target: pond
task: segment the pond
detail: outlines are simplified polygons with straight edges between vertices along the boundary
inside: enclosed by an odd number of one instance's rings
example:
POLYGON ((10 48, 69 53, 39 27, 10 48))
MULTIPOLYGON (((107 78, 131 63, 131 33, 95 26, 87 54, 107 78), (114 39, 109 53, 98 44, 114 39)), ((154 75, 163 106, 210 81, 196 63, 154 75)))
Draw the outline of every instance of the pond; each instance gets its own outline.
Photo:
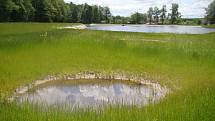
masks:
POLYGON ((114 105, 116 104, 129 106, 131 105, 142 106, 159 101, 163 95, 162 92, 149 85, 145 85, 127 81, 121 81, 113 80, 115 81, 103 80, 70 80, 65 81, 56 81, 44 84, 37 87, 18 97, 17 100, 19 103, 28 102, 33 104, 52 105, 68 105, 72 107, 77 107, 81 108, 90 107, 99 107, 107 105, 114 105))
POLYGON ((206 33, 215 32, 215 29, 213 28, 204 28, 200 26, 191 26, 173 25, 110 25, 92 24, 88 26, 87 29, 92 30, 99 30, 114 31, 118 31, 133 32, 137 32, 154 33, 169 33, 186 34, 204 34, 206 33))

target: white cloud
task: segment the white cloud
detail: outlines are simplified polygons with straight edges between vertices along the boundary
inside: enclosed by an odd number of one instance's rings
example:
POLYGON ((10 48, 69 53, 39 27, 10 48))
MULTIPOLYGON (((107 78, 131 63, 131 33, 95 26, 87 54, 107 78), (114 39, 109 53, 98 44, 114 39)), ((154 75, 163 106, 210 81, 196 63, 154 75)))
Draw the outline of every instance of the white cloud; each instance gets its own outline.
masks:
POLYGON ((214 0, 64 0, 67 2, 72 2, 77 4, 81 4, 86 3, 95 5, 108 6, 110 7, 111 11, 114 15, 119 15, 128 16, 132 13, 136 11, 143 12, 147 12, 148 8, 151 7, 157 6, 160 7, 163 5, 167 5, 167 8, 170 9, 171 5, 171 3, 178 3, 180 7, 179 11, 182 13, 183 17, 203 17, 205 13, 205 9, 208 5, 208 4, 212 2, 214 0))

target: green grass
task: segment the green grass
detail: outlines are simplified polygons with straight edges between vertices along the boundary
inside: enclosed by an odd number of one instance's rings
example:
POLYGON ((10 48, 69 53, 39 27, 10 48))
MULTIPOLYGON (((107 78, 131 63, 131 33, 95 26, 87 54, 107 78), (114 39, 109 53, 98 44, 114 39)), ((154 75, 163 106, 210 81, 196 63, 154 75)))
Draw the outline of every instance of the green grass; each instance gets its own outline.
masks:
POLYGON ((205 25, 202 27, 209 28, 215 28, 215 24, 211 24, 213 25, 205 25))
POLYGON ((213 121, 215 118, 215 39, 215 33, 200 35, 155 34, 139 33, 111 32, 82 30, 74 30, 66 29, 64 30, 54 29, 58 26, 65 26, 70 24, 48 24, 30 23, 26 24, 22 23, 5 23, 0 25, 0 93, 1 97, 0 110, 0 121, 48 121, 77 121, 94 121, 98 120, 107 121, 195 121, 213 121), (133 107, 123 107, 119 106, 110 107, 101 112, 91 111, 93 110, 69 112, 62 109, 49 108, 45 111, 37 106, 27 104, 22 106, 18 106, 14 104, 9 104, 4 102, 5 97, 12 93, 19 86, 30 83, 34 80, 44 77, 50 74, 55 74, 76 73, 81 71, 95 71, 108 73, 115 72, 125 72, 133 74, 144 74, 146 78, 167 86, 172 90, 171 94, 157 104, 153 104, 146 107, 139 108, 133 107))

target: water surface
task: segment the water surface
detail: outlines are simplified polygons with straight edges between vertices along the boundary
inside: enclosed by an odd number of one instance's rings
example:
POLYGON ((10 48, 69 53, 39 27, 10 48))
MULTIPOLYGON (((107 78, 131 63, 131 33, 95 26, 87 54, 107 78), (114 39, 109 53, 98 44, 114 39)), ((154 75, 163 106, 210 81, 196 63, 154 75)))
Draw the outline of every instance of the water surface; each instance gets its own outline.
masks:
POLYGON ((213 28, 204 28, 200 26, 191 26, 173 25, 124 25, 126 26, 118 25, 105 25, 97 24, 99 25, 94 24, 96 25, 89 25, 87 29, 94 30, 99 30, 116 31, 134 32, 157 33, 170 33, 187 34, 203 34, 213 32, 215 32, 215 29, 213 28))
POLYGON ((156 102, 161 98, 161 93, 150 86, 140 85, 140 84, 123 81, 117 81, 91 80, 93 81, 86 80, 88 81, 82 80, 77 80, 75 81, 58 81, 42 85, 21 96, 17 99, 19 103, 20 102, 24 102, 27 101, 31 103, 50 105, 66 105, 82 107, 94 107, 107 105, 111 104, 130 105, 136 105, 140 106, 145 105, 156 102))

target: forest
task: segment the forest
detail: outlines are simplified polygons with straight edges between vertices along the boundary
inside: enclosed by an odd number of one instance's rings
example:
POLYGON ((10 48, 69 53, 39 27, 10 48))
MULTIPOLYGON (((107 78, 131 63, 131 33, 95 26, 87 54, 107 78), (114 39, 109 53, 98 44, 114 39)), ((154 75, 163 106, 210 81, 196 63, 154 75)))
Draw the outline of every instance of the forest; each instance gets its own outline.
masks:
POLYGON ((109 23, 111 15, 110 10, 108 7, 104 7, 93 5, 94 6, 87 5, 89 4, 76 5, 71 2, 72 3, 65 3, 64 0, 1 0, 0 3, 0 21, 3 22, 69 22, 78 23, 76 22, 85 23, 101 23, 99 22, 109 23))

